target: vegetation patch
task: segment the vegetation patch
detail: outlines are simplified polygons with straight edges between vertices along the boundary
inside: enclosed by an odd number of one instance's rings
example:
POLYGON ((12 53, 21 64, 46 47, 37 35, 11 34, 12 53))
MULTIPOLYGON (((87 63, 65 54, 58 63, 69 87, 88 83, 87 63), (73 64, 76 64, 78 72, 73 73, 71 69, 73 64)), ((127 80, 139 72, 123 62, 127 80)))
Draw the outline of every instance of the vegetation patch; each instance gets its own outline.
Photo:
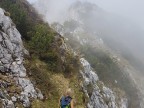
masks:
POLYGON ((49 69, 47 65, 48 64, 44 62, 39 60, 40 59, 36 59, 34 60, 26 60, 25 65, 28 71, 29 76, 32 80, 32 82, 36 84, 34 85, 39 88, 42 92, 44 95, 45 99, 43 101, 37 100, 35 100, 32 104, 32 108, 41 108, 38 106, 42 106, 42 108, 57 107, 58 107, 58 102, 60 98, 64 93, 66 89, 70 87, 74 92, 73 98, 75 101, 75 106, 78 108, 84 108, 83 97, 84 94, 83 93, 80 86, 79 81, 77 77, 78 76, 77 73, 75 73, 69 77, 65 77, 65 76, 62 72, 58 73, 56 73, 49 71, 49 69))

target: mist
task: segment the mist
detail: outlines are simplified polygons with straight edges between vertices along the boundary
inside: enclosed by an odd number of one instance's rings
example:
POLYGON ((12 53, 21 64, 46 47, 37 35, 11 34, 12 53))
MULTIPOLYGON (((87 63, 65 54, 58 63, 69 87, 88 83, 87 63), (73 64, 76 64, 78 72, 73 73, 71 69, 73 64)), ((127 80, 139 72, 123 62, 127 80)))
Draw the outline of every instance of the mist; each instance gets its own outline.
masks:
POLYGON ((59 2, 55 0, 42 0, 44 1, 36 0, 28 0, 36 9, 43 18, 44 20, 50 24, 54 24, 52 23, 57 22, 63 24, 67 21, 73 20, 79 23, 84 27, 87 32, 91 33, 95 33, 104 40, 104 43, 113 50, 121 54, 121 56, 129 61, 129 65, 130 64, 135 68, 133 76, 135 78, 136 82, 139 87, 142 94, 144 90, 143 86, 144 86, 143 80, 144 82, 144 77, 143 79, 144 73, 144 35, 144 1, 142 0, 70 0, 62 0, 59 2))
MULTIPOLYGON (((69 0, 62 0, 59 2, 55 0, 43 0, 42 2, 39 0, 28 0, 29 2, 33 4, 37 4, 38 7, 42 6, 42 9, 47 10, 51 16, 49 16, 49 18, 54 16, 58 16, 61 17, 61 14, 59 12, 60 10, 64 10, 63 11, 69 7, 69 5, 76 1, 85 1, 97 4, 100 7, 104 9, 104 10, 112 13, 115 14, 122 16, 126 18, 143 27, 144 29, 144 24, 143 26, 144 20, 144 1, 142 0, 71 0, 73 1, 69 0)), ((59 20, 58 18, 56 19, 50 20, 53 21, 59 20)))
MULTIPOLYGON (((47 21, 51 24, 54 22, 64 23, 63 22, 71 17, 71 16, 68 11, 70 6, 74 3, 78 1, 85 2, 94 3, 99 9, 100 10, 95 10, 95 12, 91 14, 92 15, 88 14, 85 16, 88 16, 85 21, 87 25, 88 25, 90 29, 93 29, 93 31, 96 31, 101 34, 103 38, 109 40, 113 40, 119 43, 117 46, 122 46, 129 49, 133 54, 135 57, 143 61, 144 61, 144 56, 143 58, 144 52, 144 25, 144 1, 142 0, 137 0, 139 1, 133 0, 108 0, 110 1, 104 0, 72 0, 74 1, 66 0, 62 0, 59 2, 55 0, 42 0, 44 1, 36 0, 29 0, 36 8, 46 21, 47 21), (92 22, 97 22, 95 23, 92 22)), ((108 42, 109 45, 113 46, 112 42, 108 42)), ((83 18, 81 17, 81 19, 85 19, 83 18)))

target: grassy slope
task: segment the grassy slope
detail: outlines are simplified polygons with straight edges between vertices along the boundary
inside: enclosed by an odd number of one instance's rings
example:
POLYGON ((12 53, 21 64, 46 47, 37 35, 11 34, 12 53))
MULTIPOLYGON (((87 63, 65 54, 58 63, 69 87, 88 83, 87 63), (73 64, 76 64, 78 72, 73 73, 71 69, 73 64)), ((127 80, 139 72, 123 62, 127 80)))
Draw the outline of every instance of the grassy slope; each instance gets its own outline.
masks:
MULTIPOLYGON (((27 72, 32 81, 35 85, 37 87, 41 90, 45 97, 46 98, 42 101, 38 100, 33 101, 31 108, 55 108, 59 107, 57 106, 59 98, 63 93, 63 92, 66 88, 71 87, 74 91, 74 98, 76 101, 76 108, 84 108, 83 97, 83 92, 81 92, 81 89, 79 85, 79 81, 77 77, 79 72, 78 73, 78 68, 76 68, 72 65, 71 61, 74 61, 74 58, 69 56, 69 54, 66 54, 67 63, 63 64, 62 63, 60 59, 59 45, 57 41, 55 43, 54 36, 58 34, 50 28, 49 25, 42 21, 41 19, 31 7, 25 0, 1 0, 0 2, 0 6, 10 13, 12 19, 16 25, 18 30, 19 30, 22 35, 24 42, 25 47, 29 50, 30 54, 30 57, 25 60, 25 66, 27 70, 27 72), (62 68, 60 68, 64 66, 65 70, 62 68), (70 72, 72 68, 73 72, 70 72)), ((22 108, 22 105, 18 103, 17 107, 22 108)))
POLYGON ((45 94, 46 97, 44 101, 35 100, 32 105, 32 108, 52 108, 52 107, 56 108, 58 105, 58 101, 60 97, 63 93, 64 91, 67 87, 71 87, 74 91, 74 97, 73 97, 76 101, 76 108, 84 108, 83 101, 83 94, 80 90, 79 82, 77 76, 78 76, 77 73, 75 73, 69 77, 65 77, 63 73, 62 72, 58 73, 56 73, 49 71, 46 63, 37 59, 33 59, 35 60, 26 60, 25 65, 27 68, 28 72, 31 72, 31 77, 32 81, 36 81, 37 85, 37 87, 41 89, 42 93, 46 93, 45 94))

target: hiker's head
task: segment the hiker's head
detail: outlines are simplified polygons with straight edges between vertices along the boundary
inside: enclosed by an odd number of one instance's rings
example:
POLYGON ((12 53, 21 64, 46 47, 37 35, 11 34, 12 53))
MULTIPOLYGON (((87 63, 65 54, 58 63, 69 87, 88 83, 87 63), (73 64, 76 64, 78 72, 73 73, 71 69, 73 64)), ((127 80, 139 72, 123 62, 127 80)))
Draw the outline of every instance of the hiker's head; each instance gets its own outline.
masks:
POLYGON ((70 96, 72 96, 72 90, 70 88, 66 90, 65 95, 70 96))

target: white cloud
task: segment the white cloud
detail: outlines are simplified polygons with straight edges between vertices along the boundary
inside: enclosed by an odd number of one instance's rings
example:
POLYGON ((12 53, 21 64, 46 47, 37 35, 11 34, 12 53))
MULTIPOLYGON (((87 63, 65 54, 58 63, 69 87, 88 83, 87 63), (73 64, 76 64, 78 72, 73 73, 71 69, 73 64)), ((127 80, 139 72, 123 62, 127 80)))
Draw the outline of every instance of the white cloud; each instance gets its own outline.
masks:
POLYGON ((34 3, 39 0, 26 0, 31 3, 34 3))

